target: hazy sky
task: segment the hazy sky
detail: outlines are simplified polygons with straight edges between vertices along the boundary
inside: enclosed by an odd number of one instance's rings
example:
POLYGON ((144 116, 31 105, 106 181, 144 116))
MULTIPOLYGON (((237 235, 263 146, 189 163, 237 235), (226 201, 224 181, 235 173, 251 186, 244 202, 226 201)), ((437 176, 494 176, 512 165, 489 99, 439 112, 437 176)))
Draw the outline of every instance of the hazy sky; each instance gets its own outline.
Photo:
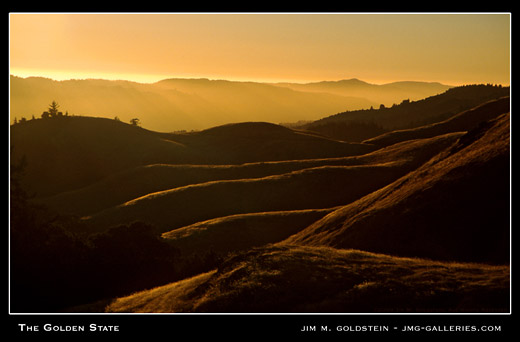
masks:
POLYGON ((166 78, 179 77, 263 81, 289 81, 302 82, 356 78, 373 83, 383 83, 403 80, 436 81, 452 85, 475 83, 494 83, 510 85, 510 15, 506 13, 486 14, 383 14, 305 13, 283 14, 262 13, 224 14, 209 13, 183 14, 74 14, 10 13, 10 73, 20 76, 43 76, 56 79, 89 78, 127 79, 142 82, 151 82, 166 78))

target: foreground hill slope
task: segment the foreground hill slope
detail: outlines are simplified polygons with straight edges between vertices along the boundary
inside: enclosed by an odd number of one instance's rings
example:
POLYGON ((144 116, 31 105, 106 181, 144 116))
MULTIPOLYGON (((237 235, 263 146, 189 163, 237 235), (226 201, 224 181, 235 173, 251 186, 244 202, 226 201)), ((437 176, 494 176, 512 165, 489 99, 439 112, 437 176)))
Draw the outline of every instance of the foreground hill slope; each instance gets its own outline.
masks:
POLYGON ((106 309, 107 312, 164 312, 207 312, 214 313, 267 312, 273 313, 316 312, 478 312, 484 308, 492 308, 494 312, 507 312, 509 307, 509 267, 472 264, 445 263, 420 259, 400 258, 354 250, 340 250, 322 247, 296 246, 284 245, 258 248, 227 259, 218 269, 195 277, 114 300, 106 309))
POLYGON ((509 245, 510 229, 510 114, 503 114, 496 119, 485 123, 461 137, 457 143, 419 168, 387 186, 364 197, 330 214, 288 239, 286 244, 302 244, 314 246, 328 246, 340 248, 353 248, 395 255, 432 258, 436 259, 498 263, 508 263, 510 259, 509 245))
POLYGON ((151 131, 114 120, 89 117, 63 117, 31 120, 11 126, 10 135, 12 161, 23 157, 27 160, 26 178, 26 187, 38 197, 47 197, 86 186, 110 175, 134 167, 153 164, 236 164, 265 161, 339 157, 363 154, 375 150, 375 146, 363 144, 349 144, 314 135, 302 133, 276 125, 259 122, 234 124, 190 134, 168 134, 151 131))

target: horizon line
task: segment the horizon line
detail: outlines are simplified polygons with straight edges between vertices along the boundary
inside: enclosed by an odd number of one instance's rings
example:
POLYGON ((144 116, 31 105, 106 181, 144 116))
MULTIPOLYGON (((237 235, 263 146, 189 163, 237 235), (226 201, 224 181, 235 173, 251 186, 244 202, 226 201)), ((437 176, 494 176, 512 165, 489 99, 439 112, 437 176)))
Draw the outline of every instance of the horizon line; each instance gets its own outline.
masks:
MULTIPOLYGON (((401 79, 389 81, 379 81, 365 80, 358 77, 331 79, 309 80, 305 80, 269 78, 242 78, 230 77, 192 76, 181 75, 177 76, 155 76, 136 75, 132 77, 117 76, 108 74, 90 75, 81 75, 77 77, 71 76, 52 76, 47 73, 40 73, 10 72, 8 76, 12 76, 25 79, 28 78, 43 78, 58 82, 67 81, 90 80, 95 80, 118 81, 142 84, 154 84, 166 80, 174 79, 185 80, 198 80, 221 81, 244 83, 282 84, 284 83, 301 84, 308 84, 324 82, 358 81, 372 85, 385 85, 394 83, 409 82, 426 83, 439 84, 452 87, 475 84, 491 84, 488 82, 449 82, 426 80, 408 79, 401 79)), ((496 85, 509 86, 509 84, 491 83, 496 85)))

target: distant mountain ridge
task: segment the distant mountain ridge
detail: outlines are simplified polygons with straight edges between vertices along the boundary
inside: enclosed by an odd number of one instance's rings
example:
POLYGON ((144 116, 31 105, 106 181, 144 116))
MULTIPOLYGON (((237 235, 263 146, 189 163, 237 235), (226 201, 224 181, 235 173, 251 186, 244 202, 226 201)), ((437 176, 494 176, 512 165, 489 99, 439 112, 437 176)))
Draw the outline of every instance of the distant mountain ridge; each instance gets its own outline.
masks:
POLYGON ((405 99, 417 99, 441 93, 452 86, 420 82, 400 82, 383 85, 373 85, 357 80, 350 80, 309 84, 244 82, 202 79, 166 79, 152 84, 148 84, 126 81, 115 81, 95 79, 59 81, 38 77, 23 78, 15 76, 10 76, 10 123, 23 118, 40 117, 51 101, 56 100, 60 105, 60 109, 70 115, 84 115, 111 118, 117 117, 125 122, 137 117, 145 128, 161 132, 170 132, 184 130, 200 130, 228 123, 248 121, 262 121, 274 123, 314 120, 346 110, 366 109, 384 104, 398 103, 405 99))
POLYGON ((421 99, 444 92, 453 86, 442 84, 438 82, 401 81, 382 84, 373 84, 354 78, 352 79, 333 81, 324 81, 301 84, 297 83, 275 83, 279 86, 284 86, 294 90, 316 92, 325 92, 337 95, 346 95, 370 99, 380 105, 390 106, 403 100, 407 99, 412 101, 421 99))

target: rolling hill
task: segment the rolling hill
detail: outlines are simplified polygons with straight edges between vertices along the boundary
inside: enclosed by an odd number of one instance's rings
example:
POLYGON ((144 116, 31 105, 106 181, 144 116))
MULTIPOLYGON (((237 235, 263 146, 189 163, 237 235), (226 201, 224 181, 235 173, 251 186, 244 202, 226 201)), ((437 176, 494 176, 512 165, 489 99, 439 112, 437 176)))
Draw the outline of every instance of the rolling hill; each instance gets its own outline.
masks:
POLYGON ((27 163, 26 176, 25 180, 27 189, 38 197, 46 197, 87 186, 110 175, 130 168, 153 164, 193 164, 197 165, 218 164, 237 164, 263 161, 305 159, 349 156, 362 154, 375 150, 374 145, 344 143, 315 135, 307 134, 272 124, 264 123, 241 123, 194 133, 174 134, 158 133, 110 119, 87 117, 63 117, 45 119, 36 119, 14 125, 10 128, 11 156, 13 161, 25 156, 27 163), (261 130, 262 134, 254 133, 261 130))
POLYGON ((508 264, 510 260, 510 173, 509 114, 503 114, 494 120, 483 124, 461 137, 457 143, 412 172, 390 184, 334 212, 287 239, 286 244, 301 244, 313 246, 327 246, 339 248, 353 248, 394 255, 449 260, 498 263, 508 264))
POLYGON ((454 133, 427 139, 408 141, 361 155, 345 157, 291 160, 249 163, 233 165, 197 165, 153 164, 135 167, 113 174, 79 189, 63 192, 50 197, 39 198, 40 202, 58 211, 83 216, 87 216, 149 194, 190 185, 222 180, 235 180, 265 177, 284 174, 300 170, 325 166, 349 166, 372 165, 398 162, 402 164, 402 172, 413 169, 456 140, 463 133, 454 133))
MULTIPOLYGON (((439 95, 386 108, 340 113, 333 120, 365 118, 392 120, 406 128, 387 127, 367 140, 352 142, 331 138, 320 132, 259 121, 246 121, 217 125, 194 132, 162 133, 102 117, 64 116, 23 121, 10 126, 11 189, 10 214, 12 251, 18 308, 41 310, 128 312, 452 312, 508 312, 510 296, 511 190, 510 101, 508 88, 482 85, 452 88, 439 95), (19 160, 27 161, 25 168, 16 167, 19 160), (111 303, 102 309, 100 303, 111 303)), ((181 97, 188 95, 201 106, 237 91, 244 103, 258 96, 258 104, 273 99, 274 88, 287 86, 220 81, 166 80, 150 86, 91 80, 92 84, 77 81, 87 90, 90 85, 105 87, 107 102, 113 91, 121 92, 120 101, 129 94, 144 103, 161 104, 155 89, 181 97), (218 82, 220 90, 203 99, 201 93, 209 94, 218 82)), ((339 92, 349 86, 369 87, 358 81, 323 84, 306 92, 321 96, 321 85, 339 92)), ((297 98, 305 91, 283 88, 297 98)))
MULTIPOLYGON (((508 113, 482 123, 458 138, 456 142, 413 171, 390 184, 330 213, 281 242, 247 250, 228 257, 218 268, 198 276, 115 299, 105 308, 105 312, 236 312, 282 313, 303 312, 445 312, 472 313, 481 311, 508 312, 510 298, 509 205, 509 147, 510 117, 508 113)), ((235 233, 241 228, 233 229, 234 220, 239 227, 243 216, 199 223, 164 235, 180 239, 199 234, 214 234, 219 224, 235 233)))
POLYGON ((269 176, 257 178, 241 178, 197 183, 146 194, 89 216, 87 222, 92 225, 100 227, 113 225, 119 222, 130 222, 134 220, 141 220, 155 225, 163 232, 210 219, 238 214, 310 209, 324 209, 348 203, 387 184, 412 170, 455 141, 461 135, 456 133, 423 140, 411 141, 358 157, 247 165, 240 166, 237 168, 254 170, 268 166, 273 170, 291 167, 295 169, 269 176))

